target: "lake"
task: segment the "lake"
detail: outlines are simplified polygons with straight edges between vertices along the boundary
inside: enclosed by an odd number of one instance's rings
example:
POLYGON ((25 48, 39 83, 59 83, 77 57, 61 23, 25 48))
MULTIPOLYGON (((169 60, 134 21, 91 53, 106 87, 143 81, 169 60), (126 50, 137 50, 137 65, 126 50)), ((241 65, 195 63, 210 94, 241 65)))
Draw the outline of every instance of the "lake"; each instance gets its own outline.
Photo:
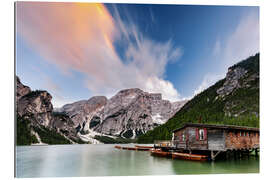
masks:
MULTIPOLYGON (((149 152, 141 151, 132 151, 115 149, 114 145, 108 144, 90 145, 87 144, 83 145, 60 145, 38 146, 16 146, 16 177, 71 177, 94 176, 123 176, 146 175, 170 175, 193 174, 209 174, 232 173, 259 173, 259 159, 252 156, 249 158, 238 160, 231 160, 211 162, 199 162, 180 160, 173 160, 168 158, 156 157, 151 156, 149 152)), ((129 144, 121 146, 135 146, 130 144, 129 144)))

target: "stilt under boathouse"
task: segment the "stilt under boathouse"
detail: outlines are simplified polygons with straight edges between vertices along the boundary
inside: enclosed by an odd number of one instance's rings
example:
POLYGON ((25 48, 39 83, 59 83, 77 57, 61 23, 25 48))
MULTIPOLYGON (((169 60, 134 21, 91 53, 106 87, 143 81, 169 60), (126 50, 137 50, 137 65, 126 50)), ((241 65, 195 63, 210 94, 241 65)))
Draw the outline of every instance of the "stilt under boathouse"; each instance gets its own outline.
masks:
POLYGON ((197 154, 206 155, 211 159, 209 160, 214 160, 218 157, 222 157, 227 158, 231 156, 235 157, 235 158, 250 154, 250 152, 255 151, 255 155, 258 156, 259 144, 259 137, 260 135, 259 128, 255 128, 242 126, 224 125, 201 124, 199 123, 187 123, 182 127, 173 131, 172 141, 156 141, 153 148, 160 149, 166 152, 180 152, 192 154, 197 154))

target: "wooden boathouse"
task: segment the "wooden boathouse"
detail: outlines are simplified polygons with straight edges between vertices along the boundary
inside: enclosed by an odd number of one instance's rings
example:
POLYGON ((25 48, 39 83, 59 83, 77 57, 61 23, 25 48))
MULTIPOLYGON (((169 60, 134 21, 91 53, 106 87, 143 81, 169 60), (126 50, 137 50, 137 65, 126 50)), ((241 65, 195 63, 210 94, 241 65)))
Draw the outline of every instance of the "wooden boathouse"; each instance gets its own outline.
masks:
POLYGON ((204 154, 208 155, 213 161, 220 154, 227 156, 231 154, 238 155, 248 154, 255 150, 256 156, 259 149, 259 137, 260 135, 259 128, 254 128, 241 126, 225 125, 199 124, 201 123, 187 123, 182 127, 173 131, 172 141, 168 141, 164 142, 160 141, 155 143, 154 147, 162 149, 163 151, 184 152, 191 153, 204 154))

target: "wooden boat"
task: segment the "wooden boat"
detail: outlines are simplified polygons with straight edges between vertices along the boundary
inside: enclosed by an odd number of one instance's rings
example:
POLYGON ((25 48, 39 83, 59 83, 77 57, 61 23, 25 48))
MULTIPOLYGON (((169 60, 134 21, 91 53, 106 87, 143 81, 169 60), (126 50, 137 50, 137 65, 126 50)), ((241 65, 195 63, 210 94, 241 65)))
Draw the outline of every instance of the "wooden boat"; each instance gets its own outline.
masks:
POLYGON ((159 150, 151 150, 151 154, 152 156, 167 157, 171 157, 171 152, 167 152, 159 150))
POLYGON ((174 152, 173 154, 172 152, 172 158, 179 159, 189 160, 200 161, 204 161, 208 160, 208 156, 206 155, 189 154, 187 153, 178 153, 174 152))
POLYGON ((133 150, 138 151, 136 150, 141 151, 147 151, 152 150, 150 148, 140 147, 127 147, 115 146, 115 148, 120 149, 129 150, 133 150))
POLYGON ((119 149, 123 149, 122 148, 121 146, 115 146, 115 148, 119 149))
POLYGON ((135 145, 135 147, 139 148, 148 149, 152 149, 154 147, 152 146, 145 146, 135 145))
POLYGON ((133 147, 122 147, 122 149, 127 150, 137 150, 137 148, 133 147))
POLYGON ((137 147, 135 148, 139 151, 150 151, 152 149, 146 148, 141 148, 137 147))

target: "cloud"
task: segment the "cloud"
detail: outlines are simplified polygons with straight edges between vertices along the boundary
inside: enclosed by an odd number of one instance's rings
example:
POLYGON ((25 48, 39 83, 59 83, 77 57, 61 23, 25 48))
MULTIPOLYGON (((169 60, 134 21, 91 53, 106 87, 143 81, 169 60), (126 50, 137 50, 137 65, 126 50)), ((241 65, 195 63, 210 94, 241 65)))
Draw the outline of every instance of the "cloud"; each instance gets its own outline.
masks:
POLYGON ((259 52, 259 16, 257 11, 257 13, 253 12, 250 12, 247 16, 243 17, 238 25, 234 31, 230 36, 225 43, 225 47, 223 56, 224 56, 226 62, 226 66, 230 66, 246 58, 259 52))
POLYGON ((54 81, 50 76, 42 71, 42 69, 36 66, 32 65, 30 65, 31 70, 36 74, 38 74, 38 80, 43 83, 41 83, 39 88, 47 90, 52 96, 52 103, 54 107, 60 107, 68 103, 73 102, 76 100, 65 97, 64 98, 63 92, 63 88, 62 88, 56 83, 54 81))
POLYGON ((220 40, 217 40, 214 46, 213 51, 213 56, 216 57, 221 53, 221 44, 220 40))
POLYGON ((125 23, 122 20, 116 7, 114 17, 111 15, 104 5, 91 3, 65 3, 17 2, 17 32, 46 60, 52 64, 57 66, 64 75, 72 75, 72 71, 76 71, 82 73, 85 79, 85 86, 90 90, 93 95, 105 95, 110 96, 120 90, 126 88, 132 88, 136 87, 149 92, 162 92, 164 99, 175 100, 180 100, 180 95, 171 82, 164 79, 165 71, 167 63, 173 63, 180 58, 183 52, 180 48, 174 46, 171 40, 164 42, 156 42, 144 36, 132 22, 125 23), (125 45, 125 59, 121 59, 114 46, 115 41, 125 45))
POLYGON ((220 79, 224 78, 223 74, 214 74, 208 73, 210 74, 206 74, 203 79, 202 83, 198 86, 198 88, 194 90, 193 96, 195 96, 204 90, 213 85, 219 80, 222 80, 220 79))
POLYGON ((223 67, 216 67, 221 71, 214 74, 206 74, 203 79, 200 85, 194 90, 193 96, 201 92, 209 87, 219 80, 225 77, 228 68, 236 63, 249 57, 250 56, 255 54, 259 52, 259 15, 254 12, 250 12, 247 16, 243 16, 239 23, 233 31, 231 35, 229 35, 225 41, 221 43, 220 39, 217 39, 213 47, 212 56, 215 60, 217 58, 221 61, 219 65, 223 67))

